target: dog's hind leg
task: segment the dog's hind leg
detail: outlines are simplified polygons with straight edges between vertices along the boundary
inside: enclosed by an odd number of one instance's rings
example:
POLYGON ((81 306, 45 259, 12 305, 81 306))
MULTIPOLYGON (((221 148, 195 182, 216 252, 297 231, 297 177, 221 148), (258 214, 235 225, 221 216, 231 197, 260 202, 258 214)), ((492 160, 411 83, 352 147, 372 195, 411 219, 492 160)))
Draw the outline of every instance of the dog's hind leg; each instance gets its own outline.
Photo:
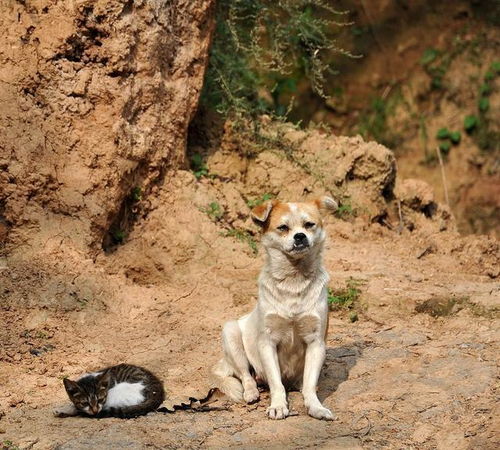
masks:
POLYGON ((236 376, 241 381, 240 385, 243 389, 243 400, 247 403, 251 403, 259 399, 259 393, 256 382, 250 372, 250 365, 244 347, 242 337, 241 330, 237 321, 229 321, 224 326, 222 335, 223 341, 223 347, 225 356, 224 359, 228 365, 232 368, 232 377, 236 376))

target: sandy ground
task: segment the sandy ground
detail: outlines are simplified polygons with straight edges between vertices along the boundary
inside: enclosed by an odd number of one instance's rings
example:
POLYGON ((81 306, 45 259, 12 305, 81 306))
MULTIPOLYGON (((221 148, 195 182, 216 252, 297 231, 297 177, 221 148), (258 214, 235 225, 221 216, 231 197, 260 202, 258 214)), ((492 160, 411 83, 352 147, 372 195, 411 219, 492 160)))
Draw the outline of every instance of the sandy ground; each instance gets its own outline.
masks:
MULTIPOLYGON (((368 226, 358 219, 348 223, 332 217, 327 219, 330 239, 325 257, 333 288, 341 288, 350 277, 359 281, 362 294, 355 307, 360 319, 351 324, 346 311, 331 311, 327 358, 319 383, 320 399, 338 415, 335 422, 316 421, 306 415, 299 392, 290 393, 291 409, 298 414, 278 422, 266 418, 267 392, 254 406, 229 405, 228 411, 157 413, 131 420, 52 417, 52 408, 67 401, 61 379, 109 364, 124 362, 141 364, 153 370, 164 380, 170 404, 208 392, 208 371, 220 354, 220 330, 224 321, 249 311, 255 301, 256 283, 262 255, 254 256, 246 244, 220 234, 220 228, 201 214, 184 223, 182 214, 174 214, 179 224, 175 246, 167 246, 173 237, 165 230, 147 235, 147 224, 120 250, 92 261, 54 249, 42 257, 1 259, 0 277, 1 314, 0 393, 0 440, 6 448, 60 449, 155 448, 310 448, 390 448, 491 449, 500 447, 498 412, 498 314, 500 283, 485 275, 472 275, 458 256, 427 251, 420 235, 404 231, 401 235, 377 224, 368 226), (162 267, 158 259, 163 253, 171 265, 162 267), (445 316, 439 316, 443 304, 450 306, 445 316), (183 233, 193 240, 182 245, 183 233)), ((168 226, 169 206, 147 221, 168 226)))

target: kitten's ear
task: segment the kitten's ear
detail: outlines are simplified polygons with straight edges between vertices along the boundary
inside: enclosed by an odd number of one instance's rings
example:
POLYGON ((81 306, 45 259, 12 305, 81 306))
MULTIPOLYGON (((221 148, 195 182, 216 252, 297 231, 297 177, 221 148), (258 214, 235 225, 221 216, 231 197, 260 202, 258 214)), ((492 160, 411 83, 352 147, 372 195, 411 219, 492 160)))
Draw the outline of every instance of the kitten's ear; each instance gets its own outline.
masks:
POLYGON ((64 378, 63 381, 66 391, 69 394, 67 395, 73 396, 80 391, 79 387, 77 383, 68 379, 69 378, 64 378))
POLYGON ((266 222, 273 207, 277 204, 277 200, 272 200, 264 202, 260 205, 254 207, 251 211, 251 217, 254 223, 259 226, 263 227, 266 222))
POLYGON ((318 209, 323 210, 327 210, 333 212, 337 210, 338 209, 338 205, 336 201, 330 197, 328 196, 323 196, 314 200, 313 202, 317 207, 318 209))

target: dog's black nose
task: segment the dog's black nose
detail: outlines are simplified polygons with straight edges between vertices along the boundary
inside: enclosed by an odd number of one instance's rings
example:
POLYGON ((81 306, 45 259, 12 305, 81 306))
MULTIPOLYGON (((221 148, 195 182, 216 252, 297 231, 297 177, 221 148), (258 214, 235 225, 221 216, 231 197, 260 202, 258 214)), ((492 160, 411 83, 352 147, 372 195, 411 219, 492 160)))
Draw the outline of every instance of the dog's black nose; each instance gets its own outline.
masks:
POLYGON ((294 239, 295 243, 302 243, 308 239, 304 233, 297 233, 294 235, 294 239))

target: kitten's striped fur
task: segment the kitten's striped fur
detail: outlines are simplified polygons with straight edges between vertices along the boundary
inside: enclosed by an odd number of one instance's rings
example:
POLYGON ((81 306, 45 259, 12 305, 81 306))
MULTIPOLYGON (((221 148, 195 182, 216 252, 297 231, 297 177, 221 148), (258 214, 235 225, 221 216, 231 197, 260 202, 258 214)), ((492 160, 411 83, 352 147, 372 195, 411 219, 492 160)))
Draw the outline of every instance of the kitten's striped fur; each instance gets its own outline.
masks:
POLYGON ((69 397, 78 412, 91 416, 100 416, 133 417, 145 414, 158 408, 164 400, 165 396, 163 386, 160 380, 148 370, 141 367, 127 364, 121 364, 116 366, 109 367, 96 372, 84 375, 75 381, 64 379, 64 385, 69 397))

